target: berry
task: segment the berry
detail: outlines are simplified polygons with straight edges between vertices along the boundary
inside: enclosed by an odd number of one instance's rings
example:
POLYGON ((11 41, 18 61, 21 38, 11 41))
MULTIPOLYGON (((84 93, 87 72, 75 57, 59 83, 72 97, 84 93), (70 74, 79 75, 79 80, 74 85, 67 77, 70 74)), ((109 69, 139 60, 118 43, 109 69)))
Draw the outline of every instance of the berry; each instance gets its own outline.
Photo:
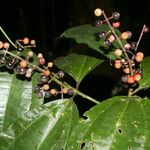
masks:
POLYGON ((122 54, 122 50, 120 49, 116 49, 114 53, 115 53, 116 56, 120 57, 122 54))
POLYGON ((40 53, 36 56, 39 58, 43 58, 43 57, 42 53, 40 53))
POLYGON ((145 33, 149 32, 149 28, 146 26, 145 25, 144 32, 145 33))
POLYGON ((25 68, 27 65, 27 61, 26 60, 22 60, 20 63, 20 67, 25 68))
POLYGON ((35 40, 31 40, 30 43, 31 45, 35 45, 36 41, 35 43, 35 40))
POLYGON ((121 60, 115 60, 115 65, 114 65, 116 69, 120 69, 122 65, 121 60))
POLYGON ((42 99, 43 97, 43 93, 41 92, 37 92, 39 93, 36 93, 37 98, 42 99))
POLYGON ((112 15, 112 18, 116 20, 118 20, 120 17, 120 13, 116 12, 115 11, 112 15))
POLYGON ((141 78, 141 74, 135 74, 134 77, 135 81, 137 81, 137 82, 141 80, 142 76, 141 78))
POLYGON ((120 26, 120 22, 113 22, 112 25, 114 28, 119 28, 120 26))
POLYGON ((43 71, 43 74, 47 76, 51 75, 50 74, 50 71, 46 69, 46 70, 43 71))
POLYGON ((48 65, 46 65, 50 68, 53 67, 53 62, 48 62, 48 65))
POLYGON ((36 85, 38 86, 36 86, 33 88, 34 92, 40 92, 41 89, 40 86, 36 85))
POLYGON ((6 64, 7 60, 7 58, 5 56, 1 55, 0 56, 0 63, 2 64, 6 64))
POLYGON ((130 69, 129 68, 125 68, 124 70, 123 68, 124 73, 129 74, 130 73, 130 69))
POLYGON ((25 44, 28 44, 29 42, 29 38, 27 37, 26 36, 23 40, 24 45, 25 44))
POLYGON ((52 95, 56 95, 57 94, 57 90, 55 89, 51 89, 50 92, 52 95))
POLYGON ((107 47, 108 46, 112 43, 107 39, 105 41, 104 39, 104 43, 107 47))
POLYGON ((14 67, 14 63, 10 62, 12 61, 7 61, 9 62, 6 62, 6 67, 9 69, 13 69, 14 67))
POLYGON ((137 62, 141 62, 143 60, 144 56, 145 55, 141 52, 138 52, 135 57, 135 59, 137 62))
POLYGON ((37 79, 37 84, 43 84, 42 79, 40 78, 37 79))
POLYGON ((132 47, 131 46, 129 43, 126 43, 124 46, 125 49, 128 50, 132 47))
POLYGON ((130 31, 126 31, 126 32, 121 33, 121 38, 125 40, 131 38, 132 34, 130 31))
POLYGON ((20 74, 20 66, 19 66, 15 68, 14 67, 14 71, 16 74, 20 74))
POLYGON ((0 41, 0 49, 2 49, 4 45, 3 46, 3 42, 0 41))
POLYGON ((128 83, 128 84, 132 84, 135 83, 135 79, 134 76, 128 76, 128 81, 127 79, 128 83))
POLYGON ((27 71, 25 76, 28 78, 30 78, 32 74, 33 73, 28 72, 27 71))
POLYGON ((100 20, 96 20, 95 22, 95 26, 98 27, 100 27, 102 25, 102 21, 100 20))
POLYGON ((43 86, 44 91, 45 90, 49 90, 49 86, 50 85, 46 84, 44 85, 43 86))
POLYGON ((41 58, 38 58, 38 64, 40 65, 44 65, 45 63, 45 59, 43 57, 39 57, 41 58))
POLYGON ((65 74, 63 71, 58 71, 57 75, 58 75, 59 78, 63 78, 65 74))
POLYGON ((73 89, 68 89, 68 93, 67 91, 68 95, 72 96, 74 93, 73 89))
POLYGON ((102 15, 103 12, 102 11, 100 8, 96 8, 98 9, 95 9, 94 13, 96 17, 97 15, 97 17, 102 15))
POLYGON ((136 50, 135 49, 137 45, 136 42, 131 42, 130 45, 132 50, 136 50))
POLYGON ((111 34, 108 39, 111 43, 114 41, 115 41, 115 36, 111 34))
POLYGON ((125 75, 123 77, 122 75, 122 79, 121 77, 122 82, 127 83, 128 81, 128 77, 129 76, 125 75))
POLYGON ((48 76, 44 75, 43 75, 39 78, 42 80, 40 81, 44 83, 48 82, 49 78, 48 76))
POLYGON ((68 94, 68 88, 63 88, 62 91, 62 93, 66 94, 67 92, 68 94))
POLYGON ((45 91, 44 97, 46 98, 50 98, 51 94, 49 91, 45 91))
POLYGON ((21 75, 26 74, 26 68, 20 68, 20 73, 21 75))
POLYGON ((28 53, 28 57, 31 58, 33 57, 33 51, 29 51, 28 53))
POLYGON ((4 49, 8 49, 10 46, 11 45, 7 42, 6 41, 3 45, 4 49))
POLYGON ((105 39, 106 37, 106 33, 105 32, 101 32, 98 34, 100 38, 105 39))

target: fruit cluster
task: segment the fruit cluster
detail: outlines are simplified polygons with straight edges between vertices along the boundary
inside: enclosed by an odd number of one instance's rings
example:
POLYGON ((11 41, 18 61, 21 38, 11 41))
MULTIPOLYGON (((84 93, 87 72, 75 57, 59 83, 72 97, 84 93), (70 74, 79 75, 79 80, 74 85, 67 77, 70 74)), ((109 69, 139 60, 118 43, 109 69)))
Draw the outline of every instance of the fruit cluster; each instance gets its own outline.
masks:
POLYGON ((115 41, 117 41, 119 45, 119 47, 115 49, 114 54, 116 58, 116 60, 115 61, 111 61, 111 65, 112 65, 117 69, 122 69, 123 74, 122 77, 122 82, 125 83, 132 85, 136 85, 142 78, 142 71, 140 63, 141 63, 144 57, 144 55, 143 53, 138 51, 138 46, 143 35, 143 33, 145 33, 149 31, 149 29, 148 27, 144 25, 142 30, 138 41, 136 42, 130 42, 129 44, 127 40, 131 38, 132 34, 130 31, 126 31, 119 34, 121 35, 118 36, 115 31, 115 28, 117 28, 120 26, 120 22, 117 21, 117 22, 110 23, 110 19, 118 20, 120 16, 121 15, 117 12, 114 12, 111 17, 108 18, 105 13, 105 12, 100 9, 101 8, 96 8, 94 12, 97 17, 103 15, 105 19, 106 20, 102 21, 99 19, 95 22, 96 27, 100 27, 103 23, 107 23, 110 29, 111 30, 107 32, 102 31, 98 33, 98 35, 99 39, 103 39, 104 40, 104 44, 108 46, 115 41))
MULTIPOLYGON (((58 95, 59 93, 64 94, 73 95, 73 89, 65 87, 61 85, 60 91, 56 90, 58 89, 51 88, 50 84, 52 83, 50 82, 54 82, 53 77, 52 79, 53 75, 51 73, 51 69, 53 66, 53 62, 48 62, 45 66, 46 62, 41 52, 37 56, 37 58, 34 57, 34 54, 32 50, 27 49, 27 48, 36 47, 36 43, 35 40, 28 40, 30 39, 26 37, 23 39, 16 40, 16 42, 14 46, 16 49, 16 51, 14 52, 9 51, 10 46, 11 45, 7 42, 4 43, 0 41, 0 50, 1 48, 0 55, 0 64, 1 66, 5 66, 8 68, 6 69, 14 70, 14 72, 18 75, 23 75, 27 78, 31 78, 31 77, 34 73, 35 72, 40 72, 40 76, 37 81, 37 84, 33 89, 36 94, 37 97, 41 99, 42 98, 50 98, 51 95, 58 95), (33 65, 33 59, 36 59, 36 61, 35 61, 33 65), (27 51, 26 53, 23 51, 27 51)), ((64 77, 64 72, 62 71, 58 71, 55 75, 55 79, 59 80, 64 77)))

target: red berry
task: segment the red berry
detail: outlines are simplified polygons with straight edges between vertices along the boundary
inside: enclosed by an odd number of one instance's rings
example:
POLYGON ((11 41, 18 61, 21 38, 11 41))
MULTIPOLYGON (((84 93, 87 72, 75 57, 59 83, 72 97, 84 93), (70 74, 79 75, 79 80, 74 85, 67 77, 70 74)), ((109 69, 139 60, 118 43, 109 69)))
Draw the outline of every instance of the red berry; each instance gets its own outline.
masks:
POLYGON ((43 57, 39 57, 41 58, 38 58, 38 64, 41 65, 45 64, 45 59, 43 57))
POLYGON ((134 76, 128 76, 128 81, 127 79, 128 83, 128 84, 132 84, 136 81, 135 80, 134 76))
POLYGON ((141 74, 135 74, 134 77, 135 81, 137 81, 137 82, 141 80, 142 76, 141 78, 141 74))
POLYGON ((112 25, 114 28, 119 28, 120 26, 120 22, 113 22, 112 25))
POLYGON ((145 25, 144 32, 145 33, 149 32, 149 28, 146 26, 145 25))

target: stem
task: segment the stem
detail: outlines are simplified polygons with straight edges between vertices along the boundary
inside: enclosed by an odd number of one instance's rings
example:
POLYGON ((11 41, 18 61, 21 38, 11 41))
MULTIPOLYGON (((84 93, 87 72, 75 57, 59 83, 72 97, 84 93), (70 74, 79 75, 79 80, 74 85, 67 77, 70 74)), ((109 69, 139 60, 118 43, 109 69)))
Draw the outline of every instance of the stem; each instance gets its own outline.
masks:
MULTIPOLYGON (((81 96, 82 97, 87 99, 88 100, 97 104, 101 103, 100 102, 93 98, 85 94, 74 88, 67 83, 66 82, 62 83, 62 82, 58 80, 55 73, 52 73, 52 75, 50 75, 51 79, 61 86, 68 88, 71 88, 74 92, 75 93, 81 96)), ((5 55, 7 54, 14 57, 15 58, 19 59, 20 60, 24 60, 24 59, 17 55, 10 52, 6 50, 3 50, 0 52, 5 54, 5 55)), ((12 45, 13 47, 17 48, 17 47, 11 40, 7 35, 3 29, 2 29, 0 25, 0 29, 3 34, 6 38, 12 45)), ((28 62, 28 65, 40 72, 42 72, 45 70, 41 68, 36 65, 33 64, 28 62)))
POLYGON ((8 36, 4 30, 3 30, 1 26, 0 25, 0 30, 6 38, 11 44, 14 48, 18 48, 17 47, 8 36))
POLYGON ((129 64, 129 68, 131 73, 131 76, 133 76, 133 71, 131 63, 127 53, 126 54, 126 50, 125 50, 121 41, 115 32, 114 28, 112 27, 104 11, 103 10, 103 15, 106 20, 107 23, 110 29, 114 35, 122 49, 125 56, 129 64))
POLYGON ((135 51, 136 51, 140 43, 142 37, 144 33, 144 30, 146 25, 143 25, 143 27, 138 40, 136 46, 135 51))

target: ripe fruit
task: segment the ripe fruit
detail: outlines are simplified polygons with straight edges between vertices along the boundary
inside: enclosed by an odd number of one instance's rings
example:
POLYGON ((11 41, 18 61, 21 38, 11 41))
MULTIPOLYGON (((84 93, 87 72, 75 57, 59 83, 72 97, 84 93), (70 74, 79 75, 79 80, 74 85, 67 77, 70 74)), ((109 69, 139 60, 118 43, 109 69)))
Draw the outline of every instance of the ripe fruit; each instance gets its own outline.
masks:
POLYGON ((50 98, 51 94, 49 91, 45 91, 44 97, 46 98, 50 98))
POLYGON ((28 53, 28 57, 31 58, 33 57, 33 51, 29 51, 28 53))
POLYGON ((43 97, 43 93, 41 92, 37 92, 36 94, 37 98, 42 99, 43 97))
POLYGON ((6 62, 6 67, 9 69, 13 69, 14 67, 14 63, 10 62, 12 61, 7 61, 9 62, 6 62))
POLYGON ((2 64, 6 64, 7 60, 7 58, 5 56, 1 55, 0 56, 0 63, 2 64))
POLYGON ((44 75, 43 75, 39 78, 42 80, 40 81, 44 83, 48 82, 49 78, 48 76, 44 75))
POLYGON ((115 11, 112 15, 112 18, 116 20, 118 20, 120 17, 120 13, 116 12, 115 11))
POLYGON ((123 77, 122 75, 122 79, 121 77, 122 82, 127 83, 128 81, 128 77, 129 76, 125 75, 123 77))
POLYGON ((122 65, 121 60, 115 60, 115 62, 114 66, 116 69, 120 69, 122 65))
POLYGON ((132 84, 136 81, 135 80, 134 76, 128 76, 128 81, 127 79, 128 83, 128 84, 132 84))
POLYGON ((72 96, 74 92, 73 89, 68 89, 68 93, 67 91, 68 95, 72 96))
POLYGON ((27 61, 26 60, 22 60, 20 63, 20 67, 25 68, 27 65, 27 61))
POLYGON ((134 77, 135 81, 137 81, 137 82, 141 80, 142 76, 141 78, 141 74, 135 74, 134 77))
POLYGON ((46 65, 50 68, 53 67, 53 62, 48 62, 48 65, 46 65))
POLYGON ((99 8, 97 8, 97 10, 96 8, 94 12, 95 16, 101 16, 102 14, 102 10, 99 8))
POLYGON ((0 40, 0 49, 4 48, 3 47, 3 44, 0 40))
POLYGON ((130 45, 132 50, 136 50, 135 49, 137 45, 136 42, 131 42, 130 45))
POLYGON ((8 49, 10 46, 11 45, 7 42, 6 41, 3 45, 4 49, 8 49))
POLYGON ((34 92, 40 92, 41 89, 40 86, 36 85, 38 86, 36 86, 33 88, 34 92))
POLYGON ((125 40, 131 38, 132 34, 130 31, 125 31, 127 32, 123 32, 121 35, 121 38, 125 40))
POLYGON ((122 50, 120 49, 116 49, 114 53, 115 53, 116 56, 120 57, 122 54, 122 50))
POLYGON ((120 26, 120 22, 113 22, 112 25, 114 28, 119 28, 120 26))
POLYGON ((28 44, 29 42, 29 38, 27 37, 26 36, 23 40, 24 45, 25 44, 28 44))
POLYGON ((143 60, 144 56, 145 55, 141 52, 138 52, 135 57, 135 59, 137 62, 141 62, 143 60))
POLYGON ((107 47, 108 46, 112 43, 107 39, 105 41, 104 39, 104 43, 107 47))
POLYGON ((35 45, 36 41, 35 43, 35 40, 31 40, 30 43, 31 45, 35 45))

